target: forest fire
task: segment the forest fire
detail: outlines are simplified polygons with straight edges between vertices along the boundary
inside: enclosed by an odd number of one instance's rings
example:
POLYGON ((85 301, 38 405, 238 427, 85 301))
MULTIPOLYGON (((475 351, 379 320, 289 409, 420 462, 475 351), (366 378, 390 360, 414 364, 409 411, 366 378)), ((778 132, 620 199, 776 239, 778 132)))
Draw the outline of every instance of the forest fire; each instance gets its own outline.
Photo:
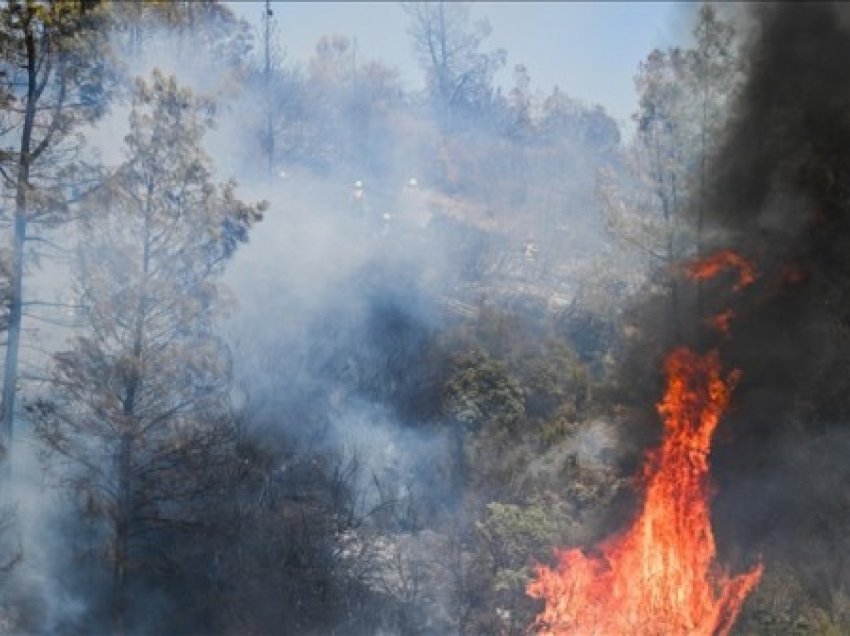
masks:
POLYGON ((756 274, 754 267, 738 253, 731 250, 720 250, 707 257, 690 263, 685 268, 687 276, 693 280, 699 281, 712 278, 726 268, 733 267, 738 270, 738 281, 733 290, 738 291, 755 282, 756 274))
MULTIPOLYGON (((716 350, 702 355, 681 346, 670 353, 665 360, 667 387, 658 409, 665 427, 661 447, 649 453, 641 476, 645 487, 642 509, 630 529, 603 542, 592 554, 579 549, 559 551, 557 569, 538 565, 537 576, 526 588, 529 595, 546 601, 532 628, 537 633, 555 636, 574 634, 606 636, 627 633, 652 635, 697 634, 709 636, 729 633, 749 592, 757 585, 763 571, 760 564, 745 573, 732 577, 715 563, 716 547, 710 521, 709 499, 710 489, 708 458, 712 436, 727 406, 739 373, 735 370, 724 377, 716 350)), ((753 267, 734 252, 722 251, 688 268, 692 278, 709 278, 730 264, 740 270, 736 291, 754 281, 753 267)), ((733 314, 721 322, 724 332, 733 314)))

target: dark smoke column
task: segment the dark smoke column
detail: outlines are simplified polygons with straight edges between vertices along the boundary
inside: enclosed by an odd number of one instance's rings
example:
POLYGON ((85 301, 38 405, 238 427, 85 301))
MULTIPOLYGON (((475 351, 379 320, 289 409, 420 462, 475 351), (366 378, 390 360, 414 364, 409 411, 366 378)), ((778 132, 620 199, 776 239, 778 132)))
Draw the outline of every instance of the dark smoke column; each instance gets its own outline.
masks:
MULTIPOLYGON (((706 225, 710 248, 730 248, 753 260, 762 277, 734 300, 735 324, 729 337, 719 342, 723 360, 743 373, 727 429, 730 435, 718 441, 713 469, 720 488, 715 507, 719 544, 739 548, 744 555, 763 551, 768 573, 774 561, 789 567, 812 599, 825 599, 850 581, 850 569, 829 555, 847 553, 848 506, 841 504, 850 475, 846 459, 850 443, 850 155, 850 7, 840 3, 776 3, 751 6, 752 26, 746 54, 748 78, 732 110, 730 125, 710 172, 706 225)), ((700 321, 730 302, 725 284, 708 283, 702 316, 692 311, 694 333, 703 329, 700 321)))

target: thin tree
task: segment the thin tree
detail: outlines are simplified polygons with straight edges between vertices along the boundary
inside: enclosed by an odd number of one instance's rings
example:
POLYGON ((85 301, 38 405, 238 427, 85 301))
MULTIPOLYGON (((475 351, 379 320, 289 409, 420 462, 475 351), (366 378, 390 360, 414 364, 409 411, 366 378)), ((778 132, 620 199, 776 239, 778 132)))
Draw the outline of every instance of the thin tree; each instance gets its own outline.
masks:
POLYGON ((726 120, 730 101, 742 78, 735 49, 735 31, 733 25, 721 19, 712 3, 704 2, 700 7, 693 33, 697 45, 686 52, 687 73, 686 82, 692 89, 692 106, 696 140, 696 162, 698 200, 696 214, 696 242, 698 254, 702 254, 705 210, 705 192, 708 186, 708 166, 719 143, 726 120))
MULTIPOLYGON (((742 79, 739 59, 735 50, 735 30, 732 24, 721 19, 715 6, 709 2, 704 2, 698 11, 696 25, 692 31, 697 45, 686 53, 688 71, 687 84, 691 88, 693 117, 695 124, 695 166, 691 169, 696 171, 694 191, 695 199, 692 203, 695 228, 695 244, 698 257, 702 257, 704 251, 706 206, 710 181, 708 168, 721 141, 730 103, 742 79)), ((702 282, 697 283, 696 315, 702 315, 703 295, 702 282)))
MULTIPOLYGON (((263 52, 264 56, 263 75, 266 122, 264 145, 267 156, 267 176, 271 178, 273 167, 275 149, 274 136, 272 98, 272 88, 273 48, 272 37, 277 34, 276 24, 269 0, 266 0, 263 17, 263 52)), ((275 69, 279 67, 279 56, 274 54, 275 69)))
POLYGON ((10 282, 7 345, 5 354, 0 412, 2 416, 2 439, 6 452, 10 452, 13 437, 21 330, 24 301, 25 254, 27 241, 32 239, 30 227, 59 223, 65 216, 71 185, 79 186, 79 137, 75 134, 80 125, 102 115, 106 104, 106 72, 105 39, 102 34, 104 14, 92 2, 69 0, 42 2, 7 2, 0 10, 0 91, 3 98, 2 138, 12 143, 0 151, 0 173, 4 196, 11 201, 8 217, 4 209, 3 220, 11 224, 10 282))
POLYGON ((683 52, 676 47, 665 51, 655 49, 640 65, 635 81, 639 97, 639 110, 634 116, 637 126, 635 138, 626 151, 625 175, 617 175, 610 168, 602 171, 598 189, 607 224, 617 238, 647 256, 653 266, 661 266, 669 301, 667 314, 669 332, 675 340, 679 338, 679 290, 673 267, 679 258, 688 251, 691 241, 683 214, 683 206, 688 193, 689 177, 688 142, 689 124, 684 76, 686 69, 683 52))
MULTIPOLYGON (((711 3, 703 3, 697 13, 693 33, 696 47, 684 50, 677 48, 653 51, 640 66, 635 80, 640 100, 636 116, 637 134, 627 153, 627 167, 632 183, 624 188, 610 169, 601 176, 599 189, 609 225, 619 238, 647 255, 664 269, 669 296, 669 319, 673 338, 678 337, 680 305, 677 277, 672 272, 679 259, 700 255, 704 249, 705 235, 704 223, 706 192, 710 188, 708 166, 721 137, 732 96, 740 79, 738 60, 734 50, 734 29, 720 18, 711 3)), ((701 290, 697 288, 696 312, 701 315, 701 290)))

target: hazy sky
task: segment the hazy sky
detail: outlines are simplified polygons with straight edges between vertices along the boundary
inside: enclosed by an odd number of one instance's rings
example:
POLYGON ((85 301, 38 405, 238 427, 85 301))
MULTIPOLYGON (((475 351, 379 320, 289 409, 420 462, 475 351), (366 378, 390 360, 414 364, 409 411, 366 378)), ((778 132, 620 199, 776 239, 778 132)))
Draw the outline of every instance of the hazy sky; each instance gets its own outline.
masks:
MULTIPOLYGON (((514 64, 523 63, 528 68, 534 86, 549 91, 556 84, 572 96, 586 102, 602 104, 620 123, 626 124, 636 106, 633 79, 638 63, 654 47, 684 41, 687 36, 687 5, 678 3, 651 2, 475 2, 471 10, 472 20, 488 17, 493 29, 486 48, 505 48, 509 61, 497 80, 504 86, 511 86, 514 64)), ((407 16, 396 2, 272 2, 288 59, 305 61, 311 56, 318 38, 324 34, 340 33, 357 39, 360 59, 378 59, 398 67, 407 86, 420 87, 424 78, 415 61, 407 28, 407 16)), ((231 9, 255 25, 259 25, 264 2, 230 2, 231 9)))

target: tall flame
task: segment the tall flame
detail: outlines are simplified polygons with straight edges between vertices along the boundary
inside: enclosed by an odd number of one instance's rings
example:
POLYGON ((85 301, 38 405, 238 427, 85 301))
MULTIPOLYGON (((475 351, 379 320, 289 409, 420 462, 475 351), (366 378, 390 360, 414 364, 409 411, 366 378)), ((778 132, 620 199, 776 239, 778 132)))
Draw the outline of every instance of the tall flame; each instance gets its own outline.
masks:
MULTIPOLYGON (((555 569, 538 565, 535 579, 526 587, 529 595, 546 601, 531 629, 542 635, 619 636, 626 633, 659 636, 728 634, 744 601, 761 577, 762 565, 734 577, 716 564, 716 546, 710 522, 709 498, 710 487, 708 458, 712 436, 727 406, 739 373, 734 371, 723 378, 718 352, 701 355, 683 347, 671 351, 664 363, 668 386, 658 408, 665 428, 661 446, 648 454, 642 476, 645 486, 643 507, 630 529, 607 540, 591 553, 578 549, 557 551, 558 564, 555 569)), ((733 252, 723 252, 721 257, 711 257, 703 269, 692 265, 691 276, 705 279, 731 264, 739 269, 740 279, 736 289, 753 282, 754 270, 733 252)))

